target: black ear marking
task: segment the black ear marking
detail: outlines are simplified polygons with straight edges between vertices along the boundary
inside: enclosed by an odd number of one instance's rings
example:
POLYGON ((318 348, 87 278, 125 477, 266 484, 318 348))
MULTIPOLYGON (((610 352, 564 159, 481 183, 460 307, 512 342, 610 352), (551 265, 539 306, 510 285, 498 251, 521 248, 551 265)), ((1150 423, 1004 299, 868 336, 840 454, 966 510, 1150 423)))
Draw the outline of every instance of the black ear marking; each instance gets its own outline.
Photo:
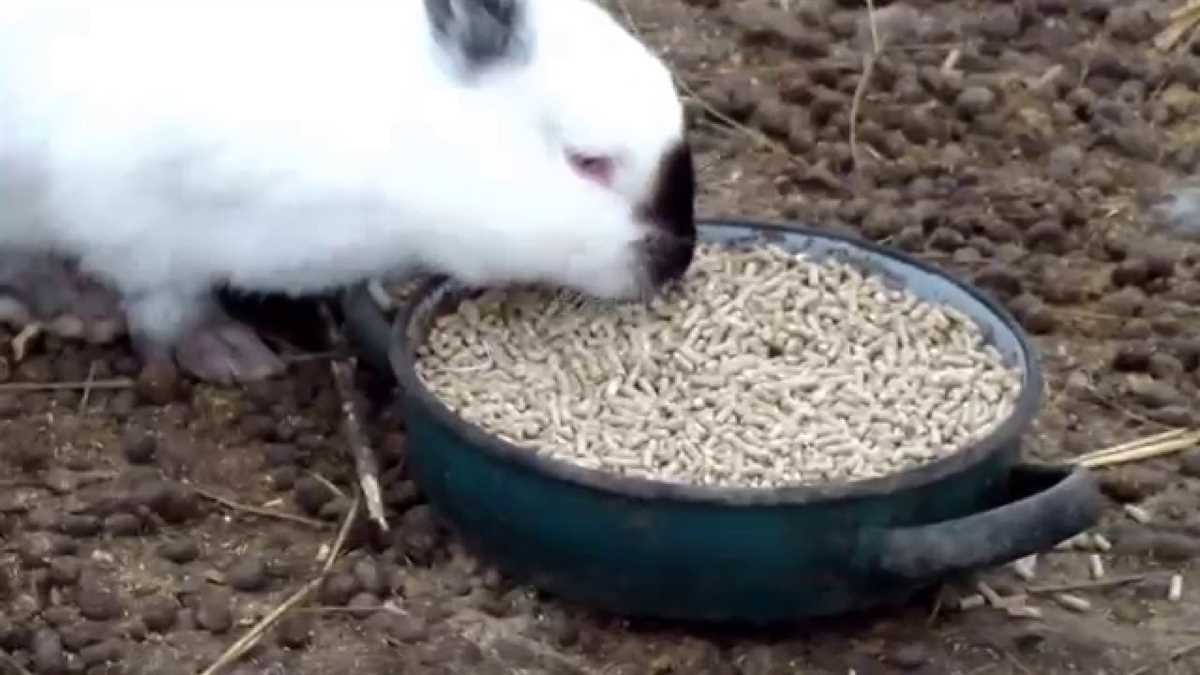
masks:
POLYGON ((424 0, 434 38, 470 74, 502 61, 516 60, 524 51, 523 28, 523 0, 424 0))

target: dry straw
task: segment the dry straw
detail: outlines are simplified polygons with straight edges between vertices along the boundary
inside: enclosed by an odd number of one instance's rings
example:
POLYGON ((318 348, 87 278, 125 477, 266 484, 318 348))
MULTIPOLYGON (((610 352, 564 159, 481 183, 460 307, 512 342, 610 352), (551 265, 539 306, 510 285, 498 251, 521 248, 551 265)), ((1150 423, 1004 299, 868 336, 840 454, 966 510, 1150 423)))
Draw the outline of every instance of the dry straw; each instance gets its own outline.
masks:
POLYGON ((1159 457, 1200 446, 1200 429, 1177 428, 1168 431, 1137 439, 1078 456, 1072 459, 1071 463, 1090 468, 1099 468, 1159 457))

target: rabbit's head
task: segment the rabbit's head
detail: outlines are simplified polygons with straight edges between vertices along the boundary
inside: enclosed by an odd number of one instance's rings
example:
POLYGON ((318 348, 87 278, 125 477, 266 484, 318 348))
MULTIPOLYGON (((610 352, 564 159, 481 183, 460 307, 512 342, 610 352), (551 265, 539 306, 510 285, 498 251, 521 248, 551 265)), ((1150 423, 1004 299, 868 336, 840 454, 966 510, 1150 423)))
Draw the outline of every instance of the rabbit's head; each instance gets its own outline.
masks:
POLYGON ((644 294, 683 274, 692 262, 696 238, 694 211, 696 185, 691 151, 685 133, 684 113, 669 70, 661 60, 592 0, 423 0, 437 58, 458 89, 475 93, 487 124, 517 140, 502 145, 502 166, 511 166, 511 198, 524 202, 507 208, 511 226, 495 225, 491 256, 473 255, 474 262, 466 263, 468 281, 481 282, 525 278, 567 284, 597 296, 626 298, 644 294))

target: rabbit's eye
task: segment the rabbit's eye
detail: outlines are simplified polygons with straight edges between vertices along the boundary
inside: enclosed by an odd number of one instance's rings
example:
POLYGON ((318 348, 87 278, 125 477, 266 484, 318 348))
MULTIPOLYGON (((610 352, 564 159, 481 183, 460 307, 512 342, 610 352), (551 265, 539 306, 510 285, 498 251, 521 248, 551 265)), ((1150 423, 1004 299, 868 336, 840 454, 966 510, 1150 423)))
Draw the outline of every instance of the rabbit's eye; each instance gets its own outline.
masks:
POLYGON ((611 158, 602 156, 584 154, 571 152, 568 156, 569 161, 574 169, 584 177, 601 183, 606 186, 611 184, 613 171, 613 162, 611 158))

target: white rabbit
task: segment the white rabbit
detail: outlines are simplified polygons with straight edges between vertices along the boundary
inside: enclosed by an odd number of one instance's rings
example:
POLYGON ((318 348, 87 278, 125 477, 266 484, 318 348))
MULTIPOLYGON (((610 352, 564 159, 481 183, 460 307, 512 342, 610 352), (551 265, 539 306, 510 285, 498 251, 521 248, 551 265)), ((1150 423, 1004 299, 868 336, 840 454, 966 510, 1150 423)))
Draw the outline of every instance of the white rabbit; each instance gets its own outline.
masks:
POLYGON ((136 1, 8 0, 0 5, 0 248, 8 258, 53 250, 118 290, 136 350, 144 360, 175 361, 201 379, 228 382, 275 376, 284 366, 255 334, 219 310, 212 289, 223 285, 252 292, 310 294, 369 278, 438 271, 473 285, 526 281, 557 283, 608 299, 637 297, 684 273, 693 256, 695 182, 681 104, 666 66, 591 0, 488 0, 136 1))

